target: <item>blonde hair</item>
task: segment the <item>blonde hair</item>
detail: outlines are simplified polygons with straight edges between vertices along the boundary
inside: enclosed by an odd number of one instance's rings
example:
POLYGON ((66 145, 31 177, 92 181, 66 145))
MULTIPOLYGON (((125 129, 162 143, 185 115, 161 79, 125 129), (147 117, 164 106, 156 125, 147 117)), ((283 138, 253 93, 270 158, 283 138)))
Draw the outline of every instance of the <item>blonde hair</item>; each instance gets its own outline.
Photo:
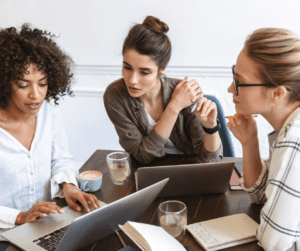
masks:
POLYGON ((262 29, 258 29, 248 36, 245 42, 245 47, 249 57, 259 64, 260 76, 263 82, 273 84, 277 86, 284 85, 290 90, 290 101, 300 101, 300 39, 296 34, 289 30, 277 28, 264 28, 262 29))

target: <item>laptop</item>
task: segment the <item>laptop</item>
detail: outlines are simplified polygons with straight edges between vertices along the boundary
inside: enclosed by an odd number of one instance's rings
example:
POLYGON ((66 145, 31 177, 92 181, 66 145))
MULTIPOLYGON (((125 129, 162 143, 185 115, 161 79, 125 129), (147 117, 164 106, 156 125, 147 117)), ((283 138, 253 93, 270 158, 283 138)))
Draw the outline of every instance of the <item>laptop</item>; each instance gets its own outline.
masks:
POLYGON ((98 240, 119 230, 118 224, 122 225, 128 221, 137 221, 144 213, 170 179, 164 179, 148 187, 116 201, 112 203, 108 204, 101 202, 101 207, 97 209, 90 207, 92 211, 86 214, 73 210, 70 206, 64 207, 65 214, 50 214, 46 217, 17 227, 2 234, 3 237, 23 250, 30 251, 43 251, 47 250, 52 251, 74 251, 79 250, 94 243, 98 240))
POLYGON ((173 196, 178 196, 200 194, 206 194, 225 193, 229 187, 229 183, 235 163, 233 162, 218 162, 214 163, 201 163, 193 164, 160 166, 150 167, 144 167, 138 168, 135 174, 136 184, 136 189, 140 190, 163 179, 168 178, 170 179, 168 183, 159 194, 158 197, 173 196))

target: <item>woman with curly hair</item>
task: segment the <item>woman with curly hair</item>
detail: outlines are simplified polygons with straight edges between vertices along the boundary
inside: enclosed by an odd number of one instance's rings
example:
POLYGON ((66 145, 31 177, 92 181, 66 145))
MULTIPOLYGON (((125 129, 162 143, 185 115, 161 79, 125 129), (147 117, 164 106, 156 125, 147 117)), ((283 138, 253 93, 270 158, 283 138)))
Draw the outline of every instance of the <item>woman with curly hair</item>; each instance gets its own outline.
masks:
POLYGON ((63 213, 63 209, 57 206, 54 202, 50 202, 51 196, 65 198, 68 204, 73 208, 80 211, 80 207, 76 203, 77 199, 89 212, 88 201, 96 208, 101 204, 95 196, 79 191, 77 185, 78 171, 71 163, 72 156, 68 152, 67 140, 58 109, 48 102, 52 99, 57 104, 59 97, 68 94, 72 94, 70 88, 72 81, 71 68, 74 62, 54 42, 50 33, 37 29, 32 29, 25 23, 19 32, 14 27, 0 30, 0 161, 0 234, 8 228, 33 221, 38 217, 45 217, 47 213, 63 213))
POLYGON ((287 250, 300 251, 300 170, 299 166, 300 162, 300 64, 300 38, 289 30, 274 28, 265 28, 254 31, 247 39, 244 46, 237 59, 236 64, 233 68, 233 81, 228 90, 233 96, 233 100, 237 114, 235 118, 230 119, 228 126, 236 138, 241 142, 243 150, 243 174, 240 181, 243 189, 247 191, 253 203, 264 203, 260 216, 260 223, 256 235, 260 245, 266 250, 287 250), (270 149, 269 159, 261 161, 259 150, 257 125, 251 114, 261 114, 275 130, 268 135, 270 149))
POLYGON ((187 77, 182 80, 165 77, 164 73, 171 56, 171 43, 166 33, 169 29, 168 25, 154 17, 148 15, 142 24, 137 24, 131 28, 123 44, 123 63, 122 72, 123 78, 115 81, 108 86, 104 95, 104 102, 107 113, 118 134, 120 145, 136 159, 141 163, 147 164, 153 161, 160 161, 161 157, 167 158, 177 156, 196 156, 195 161, 205 162, 209 161, 218 161, 222 153, 222 146, 218 131, 219 127, 217 119, 217 108, 215 103, 201 96, 202 90, 196 80, 188 81, 187 77), (190 106, 194 104, 198 98, 199 99, 196 110, 192 112, 190 106))

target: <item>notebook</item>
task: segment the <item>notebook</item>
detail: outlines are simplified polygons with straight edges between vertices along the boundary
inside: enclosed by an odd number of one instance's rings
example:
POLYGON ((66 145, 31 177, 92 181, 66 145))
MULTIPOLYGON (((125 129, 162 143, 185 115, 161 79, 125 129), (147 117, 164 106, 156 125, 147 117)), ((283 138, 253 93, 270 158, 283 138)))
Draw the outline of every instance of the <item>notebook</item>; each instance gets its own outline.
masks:
POLYGON ((258 228, 258 224, 246 214, 237 214, 201 222, 188 225, 187 228, 188 230, 196 240, 205 250, 210 251, 218 250, 230 247, 235 246, 254 241, 256 241, 256 229, 258 228))
POLYGON ((163 227, 147 224, 128 221, 123 226, 119 225, 120 229, 130 238, 131 238, 142 251, 168 250, 177 251, 187 251, 180 242, 179 242, 162 228, 163 227))

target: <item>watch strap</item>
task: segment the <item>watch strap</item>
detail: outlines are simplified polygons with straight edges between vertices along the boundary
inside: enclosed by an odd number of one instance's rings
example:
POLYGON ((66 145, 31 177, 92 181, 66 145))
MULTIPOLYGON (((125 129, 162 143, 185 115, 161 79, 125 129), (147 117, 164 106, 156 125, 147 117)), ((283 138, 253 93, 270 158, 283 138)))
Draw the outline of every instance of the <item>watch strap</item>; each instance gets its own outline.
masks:
POLYGON ((203 126, 202 125, 204 132, 206 132, 208 134, 213 134, 218 131, 219 131, 220 127, 221 127, 218 118, 217 121, 217 125, 213 128, 207 128, 203 126))

